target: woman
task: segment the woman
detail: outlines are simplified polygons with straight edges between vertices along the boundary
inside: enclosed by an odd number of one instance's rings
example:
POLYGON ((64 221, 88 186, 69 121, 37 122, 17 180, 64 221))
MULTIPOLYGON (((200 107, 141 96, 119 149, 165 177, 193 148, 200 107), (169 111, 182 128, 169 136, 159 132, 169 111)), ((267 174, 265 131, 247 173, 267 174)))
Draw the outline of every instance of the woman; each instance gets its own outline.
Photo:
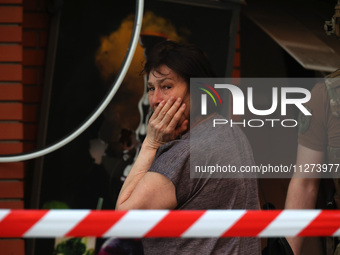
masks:
MULTIPOLYGON (((228 159, 233 164, 253 164, 253 159, 250 147, 243 133, 237 127, 227 129, 218 127, 214 133, 209 135, 209 139, 203 140, 208 129, 209 120, 195 119, 189 126, 190 116, 195 110, 190 103, 190 96, 189 85, 191 77, 215 77, 210 65, 204 54, 193 46, 166 41, 157 45, 149 56, 144 68, 148 78, 148 90, 149 102, 153 112, 148 125, 147 135, 142 145, 141 151, 122 188, 116 204, 116 210, 145 209, 181 209, 185 210, 226 209, 258 209, 258 200, 256 179, 200 178, 190 178, 190 153, 197 155, 208 163, 211 157, 228 159), (198 146, 190 150, 189 134, 198 137, 198 146), (210 149, 207 156, 203 147, 210 149)), ((144 254, 260 254, 259 240, 252 238, 200 238, 191 239, 169 238, 143 239, 144 254)))

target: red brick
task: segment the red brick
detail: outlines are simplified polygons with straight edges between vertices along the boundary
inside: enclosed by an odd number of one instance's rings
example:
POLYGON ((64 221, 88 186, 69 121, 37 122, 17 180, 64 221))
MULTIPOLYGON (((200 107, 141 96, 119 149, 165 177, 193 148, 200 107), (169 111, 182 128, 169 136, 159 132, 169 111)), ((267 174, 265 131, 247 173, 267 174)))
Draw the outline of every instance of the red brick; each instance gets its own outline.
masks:
POLYGON ((23 198, 24 192, 24 188, 23 181, 0 181, 0 198, 23 198))
POLYGON ((0 120, 23 120, 23 107, 22 103, 0 103, 0 120))
POLYGON ((35 0, 25 0, 23 3, 24 11, 29 11, 27 10, 32 11, 37 10, 37 2, 39 1, 35 0))
POLYGON ((45 61, 45 54, 44 50, 38 50, 24 49, 23 54, 23 65, 28 66, 43 66, 45 61))
POLYGON ((23 71, 23 84, 37 84, 38 82, 38 69, 36 68, 25 68, 24 66, 23 71))
POLYGON ((0 155, 8 155, 21 153, 25 152, 29 152, 35 149, 36 148, 36 144, 33 142, 24 141, 26 142, 16 141, 7 142, 1 141, 0 144, 0 155))
POLYGON ((22 65, 20 64, 0 64, 0 81, 20 81, 21 83, 22 77, 22 65))
POLYGON ((5 62, 21 62, 22 60, 22 46, 20 45, 0 45, 0 61, 5 62))
POLYGON ((24 144, 22 142, 18 142, 18 141, 16 142, 0 142, 0 155, 14 154, 21 153, 24 151, 24 144))
POLYGON ((22 42, 24 47, 35 47, 37 46, 37 42, 38 34, 36 31, 23 31, 23 38, 22 42))
POLYGON ((23 19, 23 8, 19 6, 0 6, 0 23, 22 23, 23 19))
POLYGON ((1 123, 0 121, 0 139, 3 140, 22 140, 24 137, 23 124, 21 123, 1 123))
POLYGON ((21 42, 22 40, 22 27, 20 26, 0 26, 0 42, 21 42))
POLYGON ((23 84, 26 85, 41 85, 43 82, 43 67, 25 67, 24 65, 23 72, 23 84))
POLYGON ((24 13, 23 18, 23 27, 26 28, 48 28, 49 22, 49 18, 47 14, 45 13, 24 13))
POLYGON ((17 101, 21 101, 23 98, 23 89, 21 84, 0 84, 0 100, 3 101, 11 101, 9 100, 17 101))
POLYGON ((23 101, 26 103, 40 103, 41 101, 42 88, 37 86, 24 86, 24 90, 23 88, 24 94, 23 92, 24 96, 23 101))
POLYGON ((42 0, 25 0, 23 4, 24 8, 25 11, 29 11, 44 10, 46 9, 46 1, 42 0))
POLYGON ((22 0, 0 0, 0 4, 21 4, 22 2, 22 0))
POLYGON ((26 122, 36 122, 37 120, 37 115, 38 109, 37 105, 24 105, 23 110, 23 121, 26 122))
POLYGON ((4 255, 25 255, 25 241, 21 239, 4 239, 0 240, 0 246, 1 254, 4 255))
MULTIPOLYGON (((0 200, 0 208, 3 209, 24 209, 24 204, 23 200, 15 199, 11 200, 7 200, 8 199, 4 200, 0 200)), ((17 253, 12 253, 15 254, 17 253)), ((1 242, 1 239, 0 241, 1 242)), ((1 247, 1 244, 0 245, 1 247)))
POLYGON ((23 152, 30 152, 36 149, 36 145, 35 141, 31 142, 33 141, 24 141, 23 146, 23 152))
POLYGON ((14 123, 10 123, 2 122, 4 123, 0 123, 0 140, 35 140, 37 135, 37 126, 33 124, 14 123))
POLYGON ((25 163, 23 162, 14 162, 12 163, 0 163, 0 179, 24 179, 25 175, 25 163))
POLYGON ((26 122, 35 122, 37 119, 37 106, 35 105, 24 105, 21 103, 0 103, 0 120, 16 120, 26 122))
POLYGON ((25 124, 24 127, 24 140, 36 140, 37 136, 37 132, 38 128, 37 125, 33 124, 25 124))

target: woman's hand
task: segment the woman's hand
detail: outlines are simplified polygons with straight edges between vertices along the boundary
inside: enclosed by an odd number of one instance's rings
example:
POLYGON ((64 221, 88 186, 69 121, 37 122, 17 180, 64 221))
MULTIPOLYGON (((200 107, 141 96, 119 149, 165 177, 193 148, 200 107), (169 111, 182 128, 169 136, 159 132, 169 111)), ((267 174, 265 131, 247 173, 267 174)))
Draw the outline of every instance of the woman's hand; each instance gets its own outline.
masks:
POLYGON ((137 158, 132 168, 123 185, 117 200, 116 206, 116 210, 145 209, 174 209, 177 205, 176 193, 174 184, 166 177, 161 174, 148 171, 154 161, 158 147, 167 142, 173 140, 180 134, 187 130, 189 121, 185 117, 184 111, 186 107, 181 98, 176 99, 172 97, 166 102, 163 100, 156 108, 149 121, 147 130, 147 134, 137 158), (153 199, 149 199, 152 195, 153 199))
POLYGON ((186 105, 182 103, 181 97, 176 100, 172 97, 166 102, 163 100, 157 107, 151 117, 148 124, 147 132, 146 141, 151 148, 157 149, 161 145, 165 143, 173 140, 177 137, 182 133, 187 130, 189 121, 185 119, 183 114, 186 107, 186 105))

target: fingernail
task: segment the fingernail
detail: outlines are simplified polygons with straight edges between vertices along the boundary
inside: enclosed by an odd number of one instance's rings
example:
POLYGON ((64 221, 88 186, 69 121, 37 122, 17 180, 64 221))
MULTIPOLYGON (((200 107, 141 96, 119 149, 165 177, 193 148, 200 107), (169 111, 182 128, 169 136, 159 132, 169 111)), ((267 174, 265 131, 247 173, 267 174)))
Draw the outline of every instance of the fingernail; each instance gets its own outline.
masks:
POLYGON ((181 100, 183 99, 179 98, 178 97, 177 102, 181 102, 181 100))

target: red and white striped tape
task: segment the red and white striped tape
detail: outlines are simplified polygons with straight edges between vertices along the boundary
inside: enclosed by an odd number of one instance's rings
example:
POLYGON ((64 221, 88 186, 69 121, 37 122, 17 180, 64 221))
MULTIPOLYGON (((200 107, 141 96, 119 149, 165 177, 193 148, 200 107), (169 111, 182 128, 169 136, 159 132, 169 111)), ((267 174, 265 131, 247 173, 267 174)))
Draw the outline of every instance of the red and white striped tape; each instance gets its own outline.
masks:
POLYGON ((271 237, 294 236, 340 236, 340 210, 266 210, 262 211, 248 210, 203 210, 199 211, 163 210, 136 210, 124 211, 102 210, 0 210, 0 237, 78 237, 90 236, 97 237, 122 237, 137 238, 160 237, 179 237, 183 238, 200 237, 232 237, 236 236, 247 237, 271 237))

